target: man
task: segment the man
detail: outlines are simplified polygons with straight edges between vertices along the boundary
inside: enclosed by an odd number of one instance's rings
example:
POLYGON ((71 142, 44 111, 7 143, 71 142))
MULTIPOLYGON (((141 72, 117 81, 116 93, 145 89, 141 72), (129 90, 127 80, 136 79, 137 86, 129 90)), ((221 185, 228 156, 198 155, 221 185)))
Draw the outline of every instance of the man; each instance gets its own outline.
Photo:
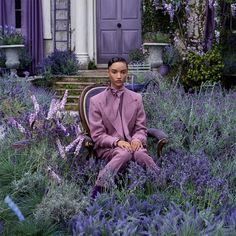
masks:
POLYGON ((104 169, 100 171, 91 197, 94 199, 106 184, 107 178, 112 177, 128 162, 132 160, 152 171, 159 173, 159 169, 153 160, 148 154, 145 148, 147 136, 146 122, 146 118, 141 95, 125 88, 124 83, 128 74, 128 64, 124 58, 114 57, 108 63, 108 74, 110 81, 110 85, 107 89, 91 98, 90 102, 89 117, 89 125, 92 139, 95 143, 95 150, 99 158, 102 158, 108 161, 104 169))

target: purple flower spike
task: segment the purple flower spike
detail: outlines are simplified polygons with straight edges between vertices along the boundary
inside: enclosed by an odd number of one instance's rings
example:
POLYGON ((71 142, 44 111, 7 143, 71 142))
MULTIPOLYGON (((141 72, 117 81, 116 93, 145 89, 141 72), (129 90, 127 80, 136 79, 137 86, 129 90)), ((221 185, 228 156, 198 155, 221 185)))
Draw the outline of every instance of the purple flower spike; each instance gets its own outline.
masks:
POLYGON ((65 150, 62 144, 61 143, 60 139, 56 139, 56 143, 59 150, 60 155, 62 158, 62 159, 66 160, 67 159, 66 156, 65 150))
POLYGON ((8 120, 8 124, 14 127, 18 128, 21 133, 26 134, 26 132, 25 128, 12 117, 11 116, 8 120))
POLYGON ((68 94, 68 90, 65 90, 64 96, 63 97, 60 103, 60 110, 63 110, 65 107, 65 105, 67 101, 68 94))

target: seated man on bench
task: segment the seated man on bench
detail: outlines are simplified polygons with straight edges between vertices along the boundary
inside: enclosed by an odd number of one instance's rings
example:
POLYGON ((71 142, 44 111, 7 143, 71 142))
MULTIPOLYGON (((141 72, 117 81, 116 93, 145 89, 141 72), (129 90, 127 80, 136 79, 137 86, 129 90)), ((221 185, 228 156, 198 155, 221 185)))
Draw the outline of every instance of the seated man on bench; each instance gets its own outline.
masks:
POLYGON ((89 116, 89 120, 91 136, 95 144, 94 147, 98 157, 107 160, 107 164, 99 173, 94 187, 92 193, 92 198, 93 200, 106 184, 107 178, 114 177, 126 163, 132 160, 143 166, 147 169, 159 175, 160 169, 148 154, 145 147, 147 138, 146 118, 141 95, 127 89, 123 86, 128 74, 128 64, 124 58, 114 57, 108 63, 108 74, 110 81, 110 85, 102 92, 92 97, 90 101, 89 116))

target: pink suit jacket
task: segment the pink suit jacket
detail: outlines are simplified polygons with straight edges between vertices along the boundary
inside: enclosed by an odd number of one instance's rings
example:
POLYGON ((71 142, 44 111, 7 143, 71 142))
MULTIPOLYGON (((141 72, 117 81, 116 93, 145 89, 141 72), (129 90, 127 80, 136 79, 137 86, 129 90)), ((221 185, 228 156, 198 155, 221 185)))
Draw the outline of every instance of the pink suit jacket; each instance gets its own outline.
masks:
POLYGON ((121 115, 117 115, 117 110, 114 109, 114 102, 117 98, 111 94, 111 92, 107 89, 100 93, 94 96, 90 99, 89 118, 89 125, 92 139, 95 143, 95 150, 99 156, 103 154, 107 149, 113 148, 114 142, 118 139, 124 139, 124 133, 126 138, 129 142, 134 139, 139 139, 145 146, 147 137, 146 118, 142 100, 142 96, 139 94, 124 88, 123 100, 122 107, 122 120, 120 116, 121 115))

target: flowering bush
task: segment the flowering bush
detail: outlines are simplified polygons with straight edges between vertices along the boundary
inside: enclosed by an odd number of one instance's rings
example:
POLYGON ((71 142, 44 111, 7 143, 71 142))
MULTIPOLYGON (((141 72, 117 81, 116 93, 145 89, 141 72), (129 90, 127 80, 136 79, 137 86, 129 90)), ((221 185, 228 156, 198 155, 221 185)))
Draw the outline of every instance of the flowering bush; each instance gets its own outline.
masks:
MULTIPOLYGON (((236 129, 235 90, 226 91, 216 85, 204 85, 198 93, 185 93, 183 87, 175 81, 171 83, 160 77, 155 80, 157 86, 153 89, 154 83, 148 85, 146 93, 142 94, 147 117, 147 124, 151 127, 157 127, 164 130, 169 136, 170 143, 165 148, 162 158, 162 166, 160 175, 157 180, 141 166, 134 162, 130 162, 124 172, 120 173, 112 184, 112 188, 99 195, 93 203, 90 202, 90 195, 99 170, 103 168, 105 163, 101 160, 90 157, 87 161, 83 156, 83 147, 76 159, 76 165, 71 165, 70 154, 74 155, 74 150, 80 145, 76 135, 79 131, 78 120, 71 116, 68 120, 58 116, 57 111, 63 106, 66 96, 61 100, 55 100, 50 104, 50 100, 43 90, 34 90, 32 95, 24 96, 29 90, 29 86, 22 90, 22 80, 14 81, 14 86, 5 78, 0 81, 0 109, 4 100, 15 100, 26 104, 27 109, 17 111, 9 123, 18 129, 7 127, 8 131, 0 143, 1 156, 0 161, 0 194, 1 198, 0 219, 0 232, 4 235, 53 235, 59 233, 65 235, 212 235, 234 235, 236 222, 236 207, 235 203, 236 189, 236 129), (11 144, 26 134, 38 140, 33 144, 22 150, 13 150, 11 144), (20 221, 10 211, 12 206, 6 204, 3 200, 5 196, 9 196, 22 212, 24 220, 20 221), (19 132, 20 124, 23 128, 23 133, 19 132)), ((154 79, 155 73, 142 73, 146 79, 154 79)), ((152 156, 159 165, 160 160, 155 157, 155 149, 152 156)), ((4 112, 4 121, 9 117, 9 113, 4 112)), ((153 146, 152 139, 147 147, 153 146)))
POLYGON ((78 73, 79 67, 79 63, 76 57, 75 53, 68 51, 59 51, 57 50, 49 55, 44 61, 42 66, 43 68, 43 73, 47 73, 48 72, 52 75, 74 75, 78 73))
POLYGON ((17 32, 15 28, 10 26, 3 26, 5 27, 0 26, 0 44, 5 45, 11 45, 20 44, 24 44, 24 37, 20 34, 22 33, 17 32))

